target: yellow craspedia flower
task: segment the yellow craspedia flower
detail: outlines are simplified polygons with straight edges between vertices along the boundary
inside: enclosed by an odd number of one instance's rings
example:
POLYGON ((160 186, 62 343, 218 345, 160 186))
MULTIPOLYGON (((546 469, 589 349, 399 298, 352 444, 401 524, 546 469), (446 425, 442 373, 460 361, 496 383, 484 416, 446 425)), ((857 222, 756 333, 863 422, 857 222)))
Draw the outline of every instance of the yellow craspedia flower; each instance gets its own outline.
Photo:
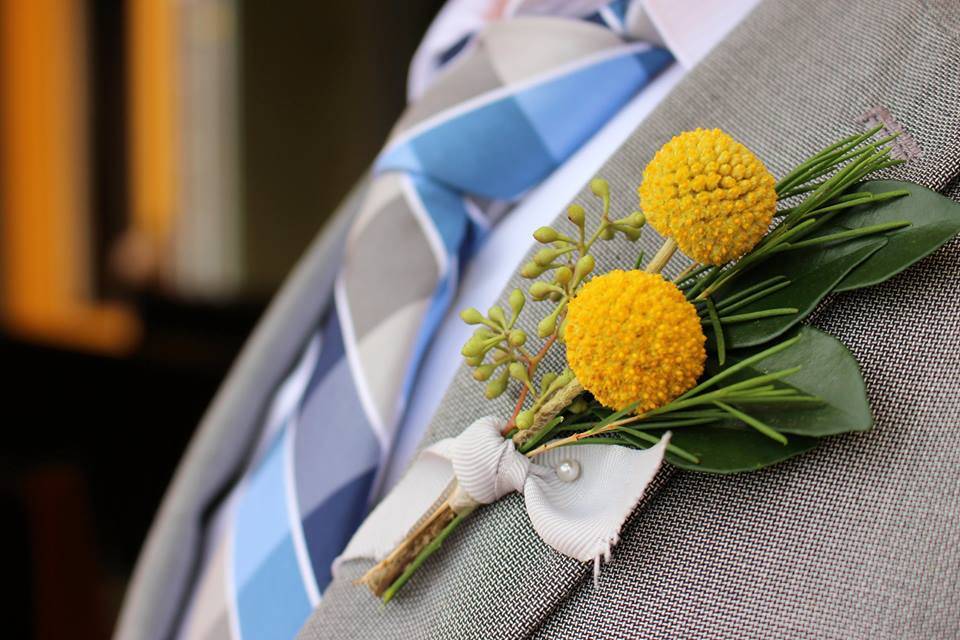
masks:
POLYGON ((638 400, 637 414, 664 405, 694 386, 703 372, 706 355, 705 338, 697 311, 678 288, 658 274, 615 270, 590 280, 569 303, 565 335, 568 363, 580 383, 606 406, 620 410, 638 400))
POLYGON ((702 264, 719 265, 740 257, 752 249, 767 231, 776 209, 775 179, 757 157, 747 148, 719 129, 698 129, 677 135, 661 148, 644 170, 643 181, 638 190, 642 209, 651 225, 663 236, 673 238, 684 253, 702 264))

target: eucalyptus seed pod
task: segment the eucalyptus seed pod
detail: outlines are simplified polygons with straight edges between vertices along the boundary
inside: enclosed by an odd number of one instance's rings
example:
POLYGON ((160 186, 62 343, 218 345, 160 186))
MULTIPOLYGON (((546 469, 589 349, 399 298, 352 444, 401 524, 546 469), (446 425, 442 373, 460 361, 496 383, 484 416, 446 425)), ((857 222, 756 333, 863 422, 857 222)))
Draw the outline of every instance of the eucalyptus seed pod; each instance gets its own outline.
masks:
POLYGON ((539 243, 548 244, 554 242, 559 239, 559 233, 554 229, 548 226, 542 226, 534 232, 533 236, 539 243))
POLYGON ((533 260, 535 264, 542 268, 546 268, 560 255, 560 251, 556 249, 545 248, 540 250, 534 255, 533 260))
POLYGON ((530 408, 519 413, 516 418, 515 423, 518 429, 522 430, 529 429, 533 425, 534 417, 534 413, 530 408))
POLYGON ((478 381, 484 381, 488 380, 498 366, 494 364, 482 364, 476 368, 473 374, 474 379, 478 381))
POLYGON ((629 241, 634 242, 638 240, 641 235, 641 231, 637 228, 625 225, 616 225, 617 229, 622 232, 623 232, 629 241))
POLYGON ((473 337, 479 340, 484 341, 488 340, 492 338, 496 335, 489 329, 485 327, 481 327, 474 330, 473 337))
POLYGON ((609 183, 605 179, 599 178, 594 178, 590 183, 591 190, 597 197, 605 197, 609 196, 609 183))
POLYGON ((509 379, 509 372, 505 369, 499 376, 489 381, 485 389, 485 397, 492 400, 500 396, 506 389, 509 379))
POLYGON ((546 394, 550 394, 560 389, 566 385, 568 381, 566 379, 562 374, 557 374, 554 378, 549 385, 546 390, 546 394))
POLYGON ((535 300, 544 300, 550 293, 550 285, 542 281, 538 281, 531 284, 529 290, 531 297, 535 300))
POLYGON ((626 218, 624 220, 625 223, 636 228, 639 228, 645 225, 646 221, 645 215, 639 211, 635 211, 626 218))
POLYGON ((559 374, 551 371, 544 374, 541 379, 540 384, 540 394, 543 395, 550 388, 552 383, 559 377, 559 374))
POLYGON ((556 282, 562 285, 566 285, 570 280, 572 278, 573 272, 568 266, 564 266, 557 269, 554 275, 556 282))
POLYGON ((519 362, 514 362, 509 365, 509 373, 512 378, 525 383, 529 381, 527 370, 523 364, 519 362))
POLYGON ((502 308, 498 306, 492 306, 488 311, 488 316, 493 322, 502 327, 506 325, 506 318, 504 312, 502 308))
POLYGON ((531 279, 539 277, 546 270, 533 262, 526 262, 521 269, 520 275, 525 278, 531 279))
POLYGON ((514 289, 509 296, 509 302, 514 318, 518 316, 522 310, 525 304, 525 297, 523 293, 520 289, 514 289))
POLYGON ((475 308, 471 307, 461 311, 460 316, 463 321, 468 324, 473 325, 482 323, 484 319, 483 315, 475 308))
POLYGON ((579 227, 583 227, 585 223, 585 211, 583 207, 577 204, 573 204, 568 207, 567 217, 573 224, 579 227))
POLYGON ((542 319, 538 324, 538 334, 540 338, 545 338, 551 335, 555 331, 556 327, 557 316, 556 310, 542 319))
POLYGON ((467 358, 472 358, 482 356, 485 352, 484 346, 484 341, 475 336, 469 339, 464 345, 461 350, 462 355, 467 358))
POLYGON ((527 337, 526 333, 523 330, 515 329, 510 332, 508 338, 509 344, 514 347, 519 347, 524 345, 526 341, 527 337))
POLYGON ((600 238, 606 241, 614 239, 616 234, 616 229, 612 225, 604 227, 600 234, 600 238))
POLYGON ((577 286, 585 277, 591 273, 595 265, 595 260, 592 255, 588 254, 581 257, 576 263, 573 275, 573 286, 577 286))
POLYGON ((551 291, 549 295, 549 299, 553 302, 559 302, 562 300, 563 296, 564 295, 559 292, 555 291, 551 291))
POLYGON ((480 356, 468 357, 465 358, 465 362, 468 366, 475 367, 481 365, 483 361, 484 357, 483 355, 478 355, 480 356))

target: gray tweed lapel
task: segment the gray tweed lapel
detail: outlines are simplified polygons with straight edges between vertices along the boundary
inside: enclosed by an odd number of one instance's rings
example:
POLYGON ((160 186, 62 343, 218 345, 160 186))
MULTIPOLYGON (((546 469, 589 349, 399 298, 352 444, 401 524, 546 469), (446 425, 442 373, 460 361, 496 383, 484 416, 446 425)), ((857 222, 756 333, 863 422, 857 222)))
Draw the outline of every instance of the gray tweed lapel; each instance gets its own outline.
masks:
MULTIPOLYGON (((895 175, 942 191, 960 171, 960 127, 955 110, 960 98, 956 79, 960 49, 948 16, 950 2, 863 1, 854 6, 844 0, 803 4, 790 0, 771 0, 763 5, 683 81, 601 170, 615 195, 613 216, 625 216, 636 207, 635 190, 643 167, 661 144, 679 131, 700 126, 720 126, 752 148, 780 175, 811 151, 856 128, 862 115, 878 106, 887 109, 915 139, 923 153, 895 175)), ((350 583, 368 567, 362 563, 348 564, 345 576, 333 582, 300 636, 304 638, 521 638, 533 634, 574 591, 589 593, 588 567, 558 555, 539 542, 528 523, 519 496, 513 496, 479 511, 447 541, 394 602, 384 609, 362 588, 350 583)), ((493 404, 483 399, 482 390, 462 369, 447 393, 429 431, 428 442, 458 433, 477 417, 495 412, 509 413, 509 398, 493 404)), ((597 256, 601 270, 632 260, 640 246, 611 242, 597 256)), ((648 229, 639 244, 649 252, 658 247, 659 239, 648 229)), ((657 488, 675 484, 669 471, 662 473, 649 499, 658 499, 657 488)), ((596 201, 585 188, 576 200, 594 212, 596 201)), ((618 616, 613 592, 610 615, 618 616)))

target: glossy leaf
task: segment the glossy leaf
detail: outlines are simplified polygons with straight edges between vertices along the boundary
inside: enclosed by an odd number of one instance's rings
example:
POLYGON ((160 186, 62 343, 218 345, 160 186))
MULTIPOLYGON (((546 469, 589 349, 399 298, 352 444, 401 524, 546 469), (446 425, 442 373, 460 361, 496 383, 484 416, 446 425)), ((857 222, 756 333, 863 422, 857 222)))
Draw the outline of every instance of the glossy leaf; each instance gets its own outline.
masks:
POLYGON ((796 314, 754 320, 725 327, 726 347, 730 350, 763 344, 787 332, 809 314, 826 295, 854 269, 886 244, 886 238, 867 237, 824 247, 820 246, 777 254, 746 273, 719 292, 719 300, 755 284, 779 275, 785 276, 791 281, 790 285, 737 310, 737 315, 790 306, 799 310, 796 314))
MULTIPOLYGON (((773 384, 779 388, 792 388, 803 394, 818 397, 823 401, 818 404, 768 405, 744 404, 740 408, 783 433, 819 437, 854 431, 866 431, 872 427, 873 421, 865 386, 859 366, 852 354, 839 340, 813 327, 805 326, 799 329, 800 340, 794 345, 761 361, 731 377, 731 380, 740 380, 800 366, 800 371, 773 384)), ((755 354, 759 349, 736 350, 727 354, 727 368, 755 354)), ((708 368, 715 369, 717 364, 711 363, 708 368)))
MULTIPOLYGON (((694 471, 724 474, 759 470, 809 450, 818 444, 818 438, 798 436, 790 436, 787 445, 781 445, 749 428, 735 423, 724 423, 718 426, 702 426, 686 427, 672 431, 671 443, 697 456, 701 461, 697 465, 672 454, 667 454, 667 460, 675 466, 694 471)), ((661 436, 662 432, 650 431, 661 436)))
POLYGON ((960 204, 933 191, 912 183, 896 181, 871 181, 855 186, 853 190, 880 193, 893 190, 908 190, 910 195, 872 205, 852 208, 832 221, 849 229, 902 220, 910 221, 912 226, 890 234, 888 244, 872 255, 847 274, 836 287, 836 291, 846 291, 878 284, 895 275, 934 251, 960 231, 960 204))
MULTIPOLYGON (((813 448, 821 437, 871 429, 873 422, 864 383, 857 363, 845 346, 833 337, 812 327, 804 326, 797 331, 801 338, 796 344, 740 371, 725 382, 724 386, 734 382, 798 366, 803 367, 800 371, 773 384, 780 388, 793 388, 803 394, 820 397, 821 403, 745 404, 731 403, 788 436, 788 444, 782 445, 746 426, 734 421, 672 428, 672 443, 700 458, 700 464, 696 464, 668 454, 668 460, 676 466, 700 472, 729 473, 757 470, 777 463, 813 448)), ((726 369, 756 354, 758 348, 728 352, 726 369)), ((708 364, 707 375, 711 375, 721 368, 713 361, 708 364)), ((662 435, 664 430, 650 432, 662 435)))

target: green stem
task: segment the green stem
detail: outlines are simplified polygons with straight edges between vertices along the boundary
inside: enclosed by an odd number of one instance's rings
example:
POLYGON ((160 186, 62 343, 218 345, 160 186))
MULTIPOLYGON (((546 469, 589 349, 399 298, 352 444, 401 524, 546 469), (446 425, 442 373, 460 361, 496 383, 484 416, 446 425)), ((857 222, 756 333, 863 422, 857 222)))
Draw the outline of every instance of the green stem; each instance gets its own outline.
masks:
MULTIPOLYGON (((636 439, 642 442, 637 445, 643 446, 641 443, 648 443, 654 445, 658 444, 662 438, 628 427, 621 427, 617 430, 622 433, 630 439, 636 439)), ((700 460, 696 456, 681 448, 667 443, 666 450, 694 464, 699 464, 700 460)))
POLYGON ((676 241, 672 238, 667 238, 645 268, 645 272, 650 273, 660 273, 678 248, 676 241))
MULTIPOLYGON (((864 134, 854 134, 838 141, 819 151, 796 167, 776 184, 775 189, 779 193, 794 184, 798 184, 803 175, 806 175, 810 168, 841 147, 847 148, 858 145, 864 138, 864 134)), ((873 130, 869 135, 875 134, 879 129, 879 127, 873 130)))
POLYGON ((909 195, 909 192, 905 190, 893 190, 877 194, 872 194, 868 192, 860 192, 851 195, 860 195, 856 198, 839 198, 834 200, 834 203, 808 212, 804 217, 815 217, 827 212, 840 210, 884 201, 909 195))
POLYGON ((718 311, 722 311, 726 314, 748 305, 791 285, 792 281, 784 278, 784 280, 746 297, 732 304, 724 305, 722 302, 718 307, 718 311))
POLYGON ((440 549, 443 542, 452 532, 472 511, 472 510, 457 514, 445 528, 426 546, 420 552, 383 594, 382 599, 383 604, 388 603, 422 565, 428 557, 440 549))
MULTIPOLYGON (((697 418, 670 420, 666 420, 646 422, 641 421, 632 424, 634 429, 642 430, 661 429, 674 428, 704 424, 716 422, 723 418, 717 417, 705 417, 703 418, 697 418)), ((669 417, 671 414, 667 414, 669 417)))
POLYGON ((898 221, 889 223, 882 224, 845 231, 809 239, 794 243, 787 243, 785 250, 793 250, 806 248, 838 241, 843 241, 869 235, 877 234, 889 231, 900 229, 911 225, 909 221, 898 221))
POLYGON ((855 155, 865 152, 868 148, 857 149, 861 144, 871 138, 882 129, 882 125, 878 125, 870 130, 861 134, 850 136, 822 150, 801 164, 777 184, 776 189, 778 193, 795 186, 802 185, 823 174, 822 169, 829 167, 833 167, 842 162, 845 157, 851 153, 855 155))
POLYGON ((722 316, 718 319, 722 325, 728 325, 746 322, 759 319, 792 315, 798 312, 798 308, 775 308, 741 314, 737 314, 729 316, 722 316))
POLYGON ((752 427, 762 434, 785 446, 788 442, 786 437, 768 425, 737 409, 720 401, 713 403, 728 412, 732 416, 752 427))
POLYGON ((717 305, 718 310, 722 310, 730 306, 730 305, 766 288, 784 282, 790 282, 785 276, 778 275, 753 285, 720 300, 717 305))
POLYGON ((718 373, 680 396, 678 400, 688 398, 701 391, 712 386, 738 372, 752 365, 786 349, 796 344, 801 338, 800 334, 792 338, 784 341, 750 357, 745 359, 734 365, 718 373))
POLYGON ((694 285, 686 293, 687 299, 692 299, 696 296, 708 286, 712 284, 723 272, 719 266, 712 266, 706 274, 698 279, 694 285))
MULTIPOLYGON (((758 387, 767 383, 777 381, 795 374, 801 370, 801 365, 761 375, 733 384, 722 389, 728 393, 735 391, 741 391, 758 387)), ((794 391, 789 389, 779 390, 780 391, 794 391)))
POLYGON ((712 299, 708 297, 706 300, 710 322, 713 328, 717 351, 718 362, 721 366, 725 363, 726 355, 725 342, 722 324, 715 305, 712 299))

